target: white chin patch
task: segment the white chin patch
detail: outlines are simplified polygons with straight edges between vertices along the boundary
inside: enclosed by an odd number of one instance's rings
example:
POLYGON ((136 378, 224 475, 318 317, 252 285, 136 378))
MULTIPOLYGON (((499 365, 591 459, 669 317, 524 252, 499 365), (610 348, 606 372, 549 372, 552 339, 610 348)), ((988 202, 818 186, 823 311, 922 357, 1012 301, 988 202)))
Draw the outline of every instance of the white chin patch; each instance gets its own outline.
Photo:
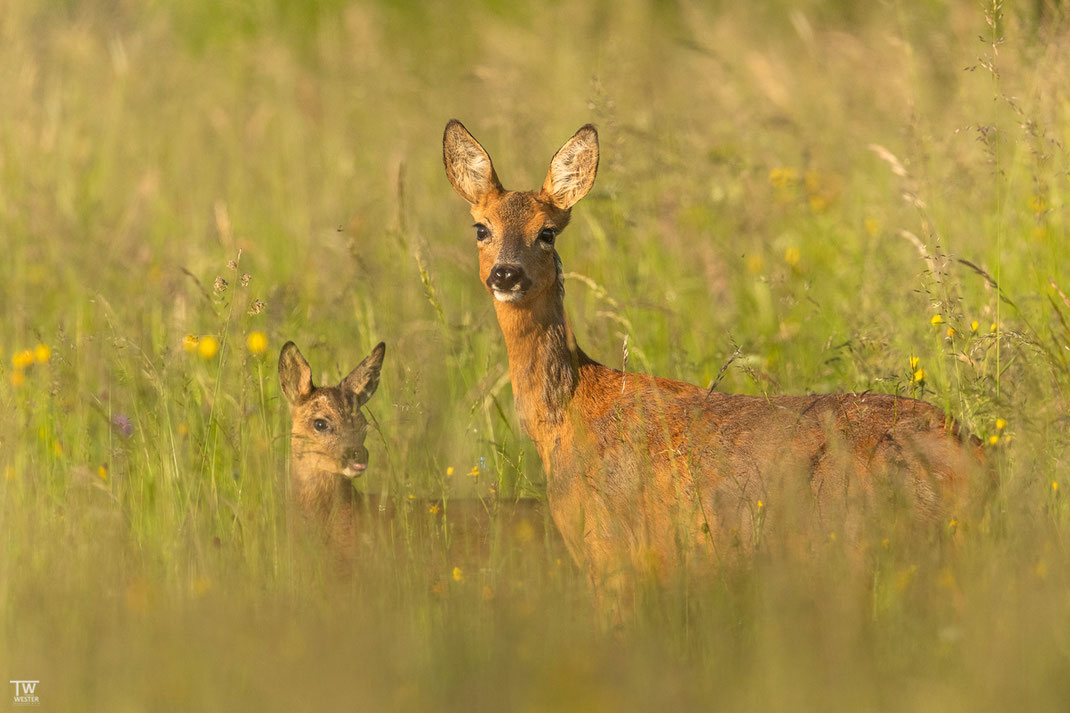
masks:
POLYGON ((349 464, 343 469, 342 474, 348 478, 360 477, 365 471, 367 466, 363 464, 349 464))
POLYGON ((522 293, 518 291, 509 291, 509 292, 497 290, 493 290, 493 294, 495 299, 501 302, 514 302, 518 300, 522 297, 522 293))

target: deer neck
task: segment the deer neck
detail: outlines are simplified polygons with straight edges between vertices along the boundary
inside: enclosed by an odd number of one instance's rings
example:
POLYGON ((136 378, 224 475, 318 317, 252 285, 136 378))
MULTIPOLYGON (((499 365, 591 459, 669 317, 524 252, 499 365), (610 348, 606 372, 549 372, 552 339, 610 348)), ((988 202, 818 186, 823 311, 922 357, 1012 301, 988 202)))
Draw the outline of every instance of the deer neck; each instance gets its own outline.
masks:
POLYGON ((335 514, 352 509, 354 500, 354 490, 349 480, 339 474, 305 468, 299 452, 295 450, 292 458, 291 469, 297 503, 306 517, 324 522, 335 514))
POLYGON ((530 302, 520 304, 495 302, 497 317, 505 339, 509 359, 510 373, 515 402, 522 425, 542 453, 559 439, 560 431, 569 427, 567 411, 579 382, 579 366, 586 358, 576 345, 572 332, 565 318, 563 302, 563 283, 559 277, 557 289, 548 290, 547 294, 530 302))

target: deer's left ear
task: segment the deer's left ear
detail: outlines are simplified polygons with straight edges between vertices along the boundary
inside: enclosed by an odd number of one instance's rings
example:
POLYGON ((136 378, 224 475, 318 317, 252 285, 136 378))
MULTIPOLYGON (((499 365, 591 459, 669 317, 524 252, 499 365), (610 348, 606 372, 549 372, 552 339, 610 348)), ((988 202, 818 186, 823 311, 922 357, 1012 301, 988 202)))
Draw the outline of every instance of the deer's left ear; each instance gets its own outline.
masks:
POLYGON ((372 351, 349 375, 345 377, 339 385, 342 389, 351 393, 356 397, 358 406, 362 406, 368 401, 378 388, 380 375, 385 355, 385 344, 380 342, 372 351))
POLYGON ((577 131, 559 150, 552 159, 542 190, 543 195, 558 208, 566 211, 587 194, 594 183, 599 161, 599 153, 597 131, 593 125, 587 124, 577 131))

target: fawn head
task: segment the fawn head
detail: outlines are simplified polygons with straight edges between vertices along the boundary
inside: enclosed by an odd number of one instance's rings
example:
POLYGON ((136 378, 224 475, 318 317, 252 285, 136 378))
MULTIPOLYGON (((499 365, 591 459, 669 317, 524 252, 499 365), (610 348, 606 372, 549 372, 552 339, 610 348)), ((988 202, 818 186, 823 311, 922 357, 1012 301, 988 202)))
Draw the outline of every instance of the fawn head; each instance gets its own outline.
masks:
POLYGON ((569 222, 571 207, 588 193, 595 180, 599 155, 596 129, 588 124, 577 131, 553 157, 543 186, 538 191, 506 191, 500 183, 489 155, 459 121, 451 120, 445 128, 443 140, 444 163, 447 175, 458 194, 470 203, 479 251, 480 279, 498 302, 520 304, 534 302, 548 290, 557 289, 560 266, 554 245, 556 238, 569 222))
POLYGON ((336 386, 317 387, 313 384, 309 365, 293 342, 287 342, 282 349, 279 360, 279 375, 283 391, 289 403, 292 421, 292 455, 302 472, 337 474, 351 478, 359 476, 367 469, 368 454, 365 444, 367 421, 360 409, 371 397, 377 389, 385 351, 384 343, 378 344, 366 358, 336 386))

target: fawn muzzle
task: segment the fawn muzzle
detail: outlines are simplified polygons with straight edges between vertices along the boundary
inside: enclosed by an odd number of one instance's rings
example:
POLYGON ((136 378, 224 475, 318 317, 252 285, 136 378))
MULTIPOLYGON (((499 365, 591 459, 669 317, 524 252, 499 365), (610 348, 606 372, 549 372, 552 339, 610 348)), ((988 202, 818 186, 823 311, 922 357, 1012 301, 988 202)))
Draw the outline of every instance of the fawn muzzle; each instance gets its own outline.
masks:
POLYGON ((368 460, 368 454, 366 449, 362 448, 358 450, 349 450, 344 453, 342 460, 342 474, 349 478, 361 477, 367 468, 368 460))

